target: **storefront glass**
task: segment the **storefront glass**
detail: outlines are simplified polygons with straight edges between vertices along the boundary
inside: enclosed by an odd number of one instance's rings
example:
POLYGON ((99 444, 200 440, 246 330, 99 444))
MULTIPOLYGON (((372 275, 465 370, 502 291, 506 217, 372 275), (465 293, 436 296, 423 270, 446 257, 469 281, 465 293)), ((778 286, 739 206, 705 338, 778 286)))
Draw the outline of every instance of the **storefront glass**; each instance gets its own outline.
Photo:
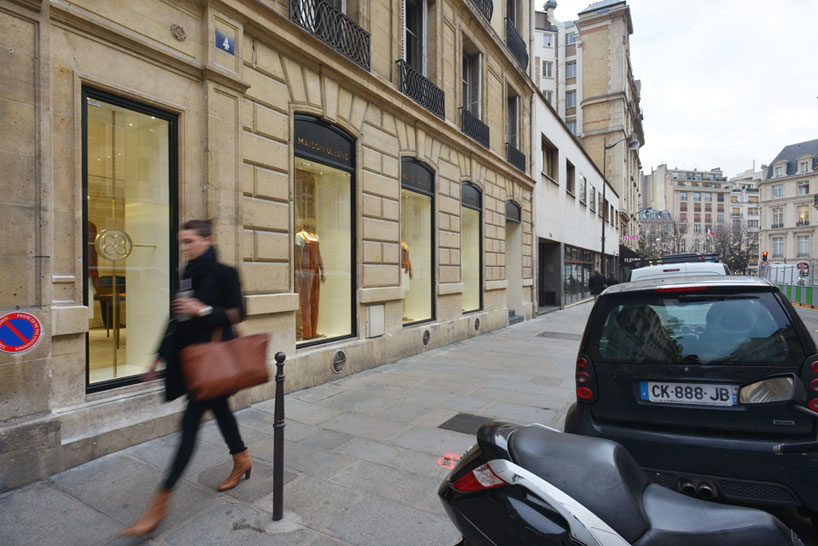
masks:
POLYGON ((299 307, 296 314, 296 342, 319 342, 354 335, 354 327, 352 311, 354 283, 353 219, 352 141, 338 129, 306 116, 297 116, 295 121, 296 139, 295 177, 294 250, 295 289, 299 296, 299 307))
POLYGON ((461 230, 461 276, 463 285, 462 304, 462 312, 478 310, 482 307, 481 289, 482 279, 482 267, 481 220, 482 202, 480 190, 469 182, 462 182, 461 230))
POLYGON ((407 324, 433 319, 433 251, 434 247, 433 234, 433 181, 432 172, 419 162, 407 158, 402 161, 401 218, 401 251, 400 265, 401 285, 404 291, 403 308, 403 323, 407 324))
POLYGON ((145 372, 154 357, 169 314, 174 245, 171 218, 175 172, 175 117, 85 88, 83 94, 85 172, 85 301, 89 310, 88 355, 87 379, 89 386, 137 376, 145 372))
POLYGON ((593 272, 593 268, 594 252, 566 245, 565 248, 565 270, 564 291, 565 305, 569 305, 591 297, 588 283, 593 272))

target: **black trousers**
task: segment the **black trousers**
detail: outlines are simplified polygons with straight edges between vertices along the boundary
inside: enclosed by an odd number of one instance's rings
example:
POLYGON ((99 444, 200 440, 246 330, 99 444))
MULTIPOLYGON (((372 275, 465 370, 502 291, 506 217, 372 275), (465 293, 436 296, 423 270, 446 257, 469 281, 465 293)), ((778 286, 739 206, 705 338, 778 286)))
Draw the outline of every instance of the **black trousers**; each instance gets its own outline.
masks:
POLYGON ((238 425, 231 411, 226 397, 205 401, 197 402, 189 398, 182 420, 182 440, 178 448, 169 474, 165 482, 164 488, 172 489, 180 478, 192 456, 196 445, 196 438, 202 416, 206 410, 210 410, 214 413, 219 429, 227 444, 231 456, 244 451, 246 447, 239 432, 238 425))

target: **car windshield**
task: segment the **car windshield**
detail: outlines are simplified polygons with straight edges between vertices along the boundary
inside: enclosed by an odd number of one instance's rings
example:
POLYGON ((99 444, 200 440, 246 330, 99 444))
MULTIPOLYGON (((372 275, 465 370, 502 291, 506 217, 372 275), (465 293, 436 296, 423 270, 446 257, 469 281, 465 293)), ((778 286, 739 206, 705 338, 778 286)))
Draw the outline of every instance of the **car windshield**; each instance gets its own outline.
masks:
POLYGON ((611 362, 641 363, 700 364, 716 363, 737 364, 787 363, 805 358, 792 324, 771 292, 728 294, 694 293, 626 293, 602 299, 599 304, 589 340, 589 349, 592 359, 611 362))

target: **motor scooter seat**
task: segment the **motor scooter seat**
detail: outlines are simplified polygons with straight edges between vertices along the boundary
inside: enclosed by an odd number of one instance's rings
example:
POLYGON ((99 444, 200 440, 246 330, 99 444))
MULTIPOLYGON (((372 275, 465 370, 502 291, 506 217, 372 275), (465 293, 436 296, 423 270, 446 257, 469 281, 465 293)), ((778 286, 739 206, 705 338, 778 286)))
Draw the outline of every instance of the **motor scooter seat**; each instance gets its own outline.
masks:
POLYGON ((763 511, 749 508, 725 505, 693 498, 655 484, 650 484, 644 492, 642 505, 651 527, 638 541, 633 542, 634 546, 686 546, 692 544, 699 546, 745 546, 751 544, 770 546, 785 545, 792 545, 791 531, 778 519, 763 511))
POLYGON ((522 426, 510 436, 508 446, 512 461, 554 485, 590 510, 609 525, 627 541, 633 543, 648 531, 649 523, 642 506, 643 493, 649 482, 641 467, 619 443, 603 439, 558 432, 536 425, 522 426))

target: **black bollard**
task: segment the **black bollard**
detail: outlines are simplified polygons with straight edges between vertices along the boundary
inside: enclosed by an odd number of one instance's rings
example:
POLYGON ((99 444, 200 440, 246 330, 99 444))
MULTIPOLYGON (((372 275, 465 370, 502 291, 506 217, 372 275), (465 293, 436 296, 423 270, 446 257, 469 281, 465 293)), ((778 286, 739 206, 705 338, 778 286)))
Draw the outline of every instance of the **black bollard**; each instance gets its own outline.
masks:
POLYGON ((284 435, 285 422, 284 409, 284 382, 285 376, 283 372, 283 368, 286 357, 285 352, 278 352, 275 356, 277 371, 275 378, 276 384, 275 402, 274 423, 274 466, 273 483, 274 487, 273 498, 273 521, 280 521, 283 517, 283 497, 284 435))

